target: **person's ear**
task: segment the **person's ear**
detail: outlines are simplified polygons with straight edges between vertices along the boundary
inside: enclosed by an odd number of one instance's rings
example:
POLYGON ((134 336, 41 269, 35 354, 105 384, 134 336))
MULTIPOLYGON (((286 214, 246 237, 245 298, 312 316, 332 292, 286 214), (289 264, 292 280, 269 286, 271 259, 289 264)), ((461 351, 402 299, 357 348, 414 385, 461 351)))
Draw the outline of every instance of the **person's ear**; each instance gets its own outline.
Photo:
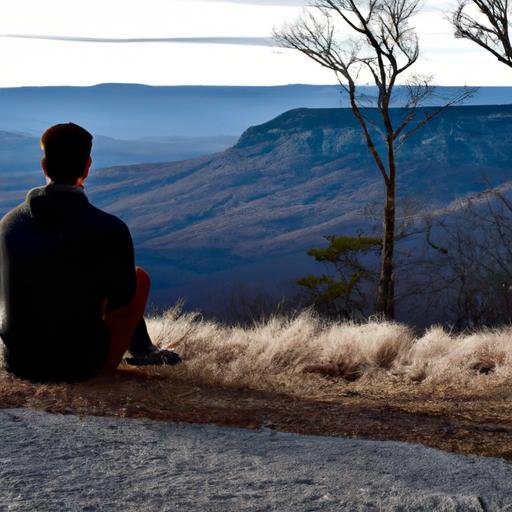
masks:
POLYGON ((91 157, 89 157, 84 168, 83 174, 77 180, 76 185, 81 186, 83 186, 85 180, 88 176, 92 161, 91 157))
POLYGON ((92 159, 93 158, 89 157, 86 164, 84 171, 83 179, 87 178, 89 173, 90 168, 92 163, 92 159))
POLYGON ((43 174, 47 177, 49 177, 47 173, 47 169, 46 158, 43 157, 41 160, 41 167, 43 171, 43 174))

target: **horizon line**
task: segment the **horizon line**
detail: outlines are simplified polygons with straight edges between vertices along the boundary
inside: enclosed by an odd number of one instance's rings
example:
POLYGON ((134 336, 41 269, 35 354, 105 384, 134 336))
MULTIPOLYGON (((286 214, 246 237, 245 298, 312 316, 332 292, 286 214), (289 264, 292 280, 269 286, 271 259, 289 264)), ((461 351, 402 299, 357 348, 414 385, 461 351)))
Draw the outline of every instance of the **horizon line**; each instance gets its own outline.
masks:
POLYGON ((222 36, 186 37, 146 37, 118 38, 96 37, 66 36, 35 34, 0 34, 1 38, 27 39, 36 40, 42 40, 68 42, 77 42, 106 44, 125 44, 129 43, 142 44, 146 43, 203 44, 247 45, 252 46, 277 46, 271 37, 222 36))
MULTIPOLYGON (((70 84, 34 85, 27 84, 21 85, 4 86, 0 85, 0 89, 39 88, 60 88, 64 87, 75 88, 89 88, 105 86, 134 86, 152 88, 182 88, 187 87, 208 88, 257 88, 298 87, 302 86, 311 87, 335 87, 343 90, 338 83, 326 83, 322 84, 297 82, 292 83, 256 85, 238 84, 196 84, 192 83, 182 84, 151 84, 139 82, 100 82, 91 84, 75 85, 70 84)), ((512 89, 512 85, 469 85, 465 84, 459 85, 452 85, 432 84, 432 87, 445 88, 467 88, 488 89, 493 88, 512 89)), ((376 85, 362 84, 356 84, 360 88, 376 88, 376 85)), ((408 84, 396 84, 395 87, 400 88, 408 84)))

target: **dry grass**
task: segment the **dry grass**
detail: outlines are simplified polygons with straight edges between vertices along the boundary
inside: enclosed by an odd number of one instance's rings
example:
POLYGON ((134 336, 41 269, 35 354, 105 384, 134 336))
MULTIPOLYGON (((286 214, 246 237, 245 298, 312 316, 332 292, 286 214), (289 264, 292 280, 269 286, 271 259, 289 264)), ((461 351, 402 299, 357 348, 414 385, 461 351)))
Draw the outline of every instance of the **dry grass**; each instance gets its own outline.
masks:
POLYGON ((261 390, 277 390, 301 394, 309 388, 325 387, 326 380, 313 377, 320 376, 355 381, 361 386, 414 385, 426 390, 460 392, 489 390, 512 382, 512 327, 456 335, 434 326, 418 339, 407 326, 397 323, 372 321, 363 324, 326 322, 307 309, 294 317, 276 317, 248 328, 223 326, 212 321, 203 320, 198 312, 184 313, 179 302, 160 317, 148 319, 148 328, 152 337, 158 345, 178 351, 187 363, 176 369, 178 376, 201 384, 250 387, 261 390))

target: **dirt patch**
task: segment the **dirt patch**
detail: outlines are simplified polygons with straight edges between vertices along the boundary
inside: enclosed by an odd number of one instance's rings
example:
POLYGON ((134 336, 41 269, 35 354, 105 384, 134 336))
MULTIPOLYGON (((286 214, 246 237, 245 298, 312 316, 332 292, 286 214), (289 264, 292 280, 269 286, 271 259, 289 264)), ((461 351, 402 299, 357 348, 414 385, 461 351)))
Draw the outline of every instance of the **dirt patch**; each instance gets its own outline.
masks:
POLYGON ((125 372, 113 378, 100 378, 80 384, 35 384, 17 379, 5 374, 0 375, 0 408, 25 407, 68 414, 128 417, 146 417, 158 420, 239 426, 249 428, 268 428, 295 433, 416 442, 453 452, 501 457, 512 461, 512 392, 509 386, 497 387, 480 394, 474 392, 466 395, 445 390, 429 391, 418 385, 372 385, 317 377, 317 385, 304 387, 296 393, 279 391, 279 381, 273 391, 210 385, 188 381, 174 369, 149 369, 135 372, 128 368, 125 372))

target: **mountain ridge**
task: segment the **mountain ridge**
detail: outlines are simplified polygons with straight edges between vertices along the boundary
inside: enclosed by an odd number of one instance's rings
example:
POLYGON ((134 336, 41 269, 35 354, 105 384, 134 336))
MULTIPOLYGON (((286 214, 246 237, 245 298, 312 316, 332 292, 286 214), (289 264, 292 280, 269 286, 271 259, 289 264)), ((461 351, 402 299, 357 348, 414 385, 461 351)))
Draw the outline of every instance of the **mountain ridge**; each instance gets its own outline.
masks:
MULTIPOLYGON (((217 136, 221 135, 238 136, 249 126, 263 123, 283 112, 298 107, 320 108, 349 106, 338 85, 322 85, 298 84, 270 86, 151 86, 140 84, 99 84, 91 87, 68 86, 0 88, 0 129, 11 131, 22 131, 38 136, 50 125, 71 120, 86 127, 89 131, 118 139, 129 139, 147 136, 217 136)), ((483 87, 469 100, 467 104, 487 104, 512 103, 512 88, 498 87, 489 88, 483 87)), ((460 89, 456 87, 438 87, 438 93, 429 100, 434 104, 442 103, 460 89)), ((367 97, 375 96, 375 88, 361 86, 360 91, 367 97)), ((396 102, 403 101, 400 86, 396 86, 396 102)))
MULTIPOLYGON (((111 206, 119 214, 139 204, 157 198, 162 205, 169 200, 171 204, 179 198, 181 207, 189 211, 189 215, 173 216, 167 236, 163 227, 157 237, 144 237, 148 247, 157 248, 173 240, 182 243, 212 238, 208 233, 215 232, 217 237, 224 231, 228 241, 247 254, 249 247, 263 249, 261 242, 249 243, 242 249, 239 238, 229 237, 222 222, 216 231, 211 223, 216 214, 239 215, 238 219, 248 221, 250 215, 266 209, 270 214, 266 219, 266 231, 285 240, 289 239, 290 228, 301 229, 300 211, 316 211, 316 217, 308 228, 317 231, 317 227, 332 225, 332 219, 340 216, 340 209, 326 208, 324 216, 319 214, 318 198, 332 202, 341 197, 330 189, 336 183, 343 184, 345 197, 351 197, 352 203, 344 215, 353 220, 356 203, 361 208, 370 200, 378 200, 382 195, 380 179, 354 120, 346 113, 333 110, 300 109, 285 113, 268 123, 248 129, 233 147, 223 152, 188 161, 154 165, 147 169, 139 186, 147 188, 137 197, 131 196, 127 185, 136 183, 141 166, 115 167, 104 170, 97 176, 104 180, 118 179, 121 184, 127 179, 125 190, 111 206), (196 202, 185 204, 187 197, 196 199, 203 207, 195 208, 196 202), (199 236, 197 230, 202 223, 206 232, 199 236), (321 124, 322 116, 332 124, 321 124), (344 125, 344 130, 338 130, 336 124, 344 125)), ((507 149, 511 140, 506 134, 512 123, 512 106, 502 107, 456 107, 446 112, 426 127, 421 136, 415 136, 398 159, 399 165, 406 166, 399 178, 399 190, 429 196, 437 186, 439 204, 445 204, 459 196, 481 190, 484 186, 476 172, 484 170, 500 183, 506 181, 510 160, 507 149), (444 182, 432 185, 433 178, 422 173, 420 162, 430 162, 439 167, 435 175, 444 178, 444 182), (475 111, 481 118, 475 129, 475 111), (468 135, 468 126, 473 127, 474 135, 468 135)), ((142 229, 141 221, 134 216, 128 219, 142 229)), ((252 234, 264 232, 254 225, 252 234)))

